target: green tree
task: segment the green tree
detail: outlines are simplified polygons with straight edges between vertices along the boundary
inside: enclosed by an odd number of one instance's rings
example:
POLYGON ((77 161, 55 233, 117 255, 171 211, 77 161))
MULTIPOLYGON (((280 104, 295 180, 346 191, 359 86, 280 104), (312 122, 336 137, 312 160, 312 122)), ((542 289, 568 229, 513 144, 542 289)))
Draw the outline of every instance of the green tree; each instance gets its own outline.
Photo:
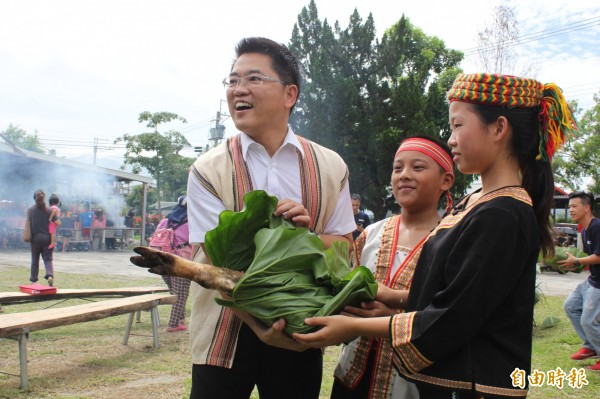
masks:
POLYGON ((168 199, 170 201, 176 201, 179 196, 187 194, 187 183, 189 172, 189 168, 197 158, 180 156, 173 159, 171 163, 167 164, 162 173, 163 177, 163 188, 162 190, 164 199, 168 199), (168 192, 169 197, 166 196, 168 192))
MULTIPOLYGON (((135 215, 142 215, 142 223, 144 223, 144 216, 142 210, 142 197, 143 185, 137 185, 132 187, 132 188, 126 199, 126 202, 129 208, 135 208, 135 215)), ((148 187, 147 192, 147 204, 151 204, 157 202, 158 198, 155 188, 148 187)))
MULTIPOLYGON (((289 48, 299 56, 303 69, 303 89, 291 122, 297 132, 338 152, 350 167, 350 190, 360 193, 366 206, 373 211, 378 219, 385 215, 384 201, 390 194, 391 160, 399 144, 405 137, 415 134, 426 134, 448 138, 448 107, 444 97, 458 71, 457 66, 463 56, 460 52, 447 49, 441 39, 427 36, 404 16, 382 36, 381 43, 376 39, 372 14, 363 20, 355 9, 350 17, 348 27, 343 30, 337 21, 332 28, 326 20, 320 21, 315 3, 311 1, 309 5, 303 8, 293 29, 289 48)), ((463 193, 468 179, 459 179, 456 192, 463 193)))
MULTIPOLYGON (((460 70, 458 66, 463 57, 461 52, 447 48, 442 40, 434 36, 428 36, 403 15, 400 20, 385 32, 378 48, 378 71, 381 79, 379 101, 382 105, 375 150, 386 161, 378 165, 378 179, 387 184, 378 186, 381 194, 389 181, 391 166, 390 160, 401 141, 414 134, 427 134, 447 141, 450 135, 448 120, 448 106, 446 94, 460 70)), ((456 179, 452 191, 455 196, 462 196, 473 180, 473 176, 463 175, 457 172, 456 179)))
POLYGON ((37 130, 34 134, 30 134, 25 130, 17 125, 9 124, 9 126, 1 133, 8 141, 17 146, 23 149, 33 151, 33 152, 44 153, 52 155, 55 155, 55 150, 46 150, 42 145, 39 139, 37 130))
MULTIPOLYGON (((573 191, 585 189, 597 194, 600 193, 600 153, 600 93, 594 95, 595 105, 584 113, 579 123, 580 133, 576 139, 570 138, 567 141, 564 148, 554 156, 553 166, 557 183, 573 191)), ((578 109, 575 103, 574 109, 578 109)))
MULTIPOLYGON (((180 166, 187 159, 178 153, 191 143, 179 132, 172 130, 162 133, 158 131, 158 127, 163 124, 178 120, 187 124, 186 119, 174 113, 166 112, 151 113, 146 111, 139 114, 138 122, 145 122, 147 127, 154 129, 153 131, 139 134, 126 134, 116 139, 115 143, 123 141, 126 146, 125 159, 120 169, 124 169, 127 164, 131 165, 134 173, 139 173, 142 169, 146 169, 156 181, 157 194, 157 201, 160 210, 160 201, 165 194, 162 190, 163 185, 173 188, 177 182, 182 180, 182 176, 173 176, 177 173, 183 173, 187 176, 187 169, 183 170, 180 166)), ((169 192, 168 198, 172 197, 169 192)))

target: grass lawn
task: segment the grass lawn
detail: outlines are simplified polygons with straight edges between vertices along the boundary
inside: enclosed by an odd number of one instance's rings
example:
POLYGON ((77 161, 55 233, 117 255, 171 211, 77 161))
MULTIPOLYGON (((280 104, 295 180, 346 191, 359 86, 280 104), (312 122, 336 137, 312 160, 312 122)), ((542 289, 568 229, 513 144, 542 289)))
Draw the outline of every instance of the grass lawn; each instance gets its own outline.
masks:
MULTIPOLYGON (((536 305, 535 314, 535 321, 537 325, 534 330, 532 365, 532 370, 537 370, 545 373, 546 381, 540 386, 532 386, 528 398, 544 399, 551 398, 570 398, 585 399, 598 398, 600 394, 600 372, 590 371, 587 366, 595 363, 598 359, 591 359, 580 361, 572 361, 569 356, 579 350, 581 346, 581 342, 570 323, 562 308, 565 297, 546 297, 536 305), (547 384, 548 372, 555 375, 559 368, 564 372, 565 376, 563 387, 559 389, 558 384, 547 384), (570 374, 584 376, 589 384, 578 387, 571 387, 566 377, 570 374), (546 329, 538 328, 548 316, 558 317, 559 321, 557 326, 546 329)), ((577 381, 573 380, 574 385, 577 385, 577 381)))
MULTIPOLYGON (((121 345, 127 315, 111 317, 102 320, 65 326, 31 333, 28 344, 28 356, 30 391, 23 391, 18 388, 20 378, 0 373, 0 399, 71 399, 114 398, 131 399, 145 397, 156 399, 188 398, 190 385, 190 358, 187 332, 167 333, 165 329, 170 307, 162 305, 159 310, 163 324, 159 329, 160 348, 153 350, 149 314, 145 312, 142 316, 142 323, 134 325, 133 333, 127 346, 121 345)), ((579 349, 580 343, 562 309, 563 297, 546 297, 536 308, 535 322, 540 325, 546 317, 551 315, 559 318, 559 325, 545 330, 534 328, 533 368, 546 374, 561 368, 567 376, 572 369, 583 369, 588 385, 573 389, 565 378, 563 389, 545 383, 538 387, 531 387, 529 398, 567 398, 588 399, 600 397, 600 373, 587 370, 585 366, 593 364, 593 360, 578 362, 570 360, 569 355, 579 349)), ((60 287, 69 288, 155 286, 157 279, 98 275, 60 273, 60 287)), ((16 340, 0 339, 0 371, 15 374, 19 373, 18 348, 16 340)), ((13 291, 28 278, 28 268, 12 268, 4 272, 0 281, 0 291, 13 291)), ((325 357, 324 377, 321 398, 329 398, 333 372, 340 348, 328 348, 325 357)), ((69 306, 85 302, 81 300, 70 300, 59 304, 55 301, 3 306, 4 313, 42 309, 50 305, 69 306)), ((251 397, 259 398, 256 393, 251 397)))

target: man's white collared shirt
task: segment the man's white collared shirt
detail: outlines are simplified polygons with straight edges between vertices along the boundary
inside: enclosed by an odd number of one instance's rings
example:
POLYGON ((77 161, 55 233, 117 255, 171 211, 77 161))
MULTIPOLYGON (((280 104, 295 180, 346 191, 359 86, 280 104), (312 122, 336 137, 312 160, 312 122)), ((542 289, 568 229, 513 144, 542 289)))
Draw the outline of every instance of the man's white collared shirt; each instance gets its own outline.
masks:
MULTIPOLYGON (((241 140, 242 154, 248 166, 254 189, 265 190, 269 195, 276 196, 279 200, 288 199, 302 204, 302 192, 298 151, 304 156, 304 151, 292 129, 288 127, 288 132, 281 146, 271 158, 264 147, 250 138, 246 133, 241 133, 241 140)), ((218 223, 218 216, 225 208, 222 202, 213 195, 190 173, 188 181, 188 221, 191 243, 203 243, 206 232, 214 228, 218 223)), ((323 233, 334 235, 344 235, 353 231, 355 226, 348 183, 339 194, 335 212, 326 224, 323 233)))

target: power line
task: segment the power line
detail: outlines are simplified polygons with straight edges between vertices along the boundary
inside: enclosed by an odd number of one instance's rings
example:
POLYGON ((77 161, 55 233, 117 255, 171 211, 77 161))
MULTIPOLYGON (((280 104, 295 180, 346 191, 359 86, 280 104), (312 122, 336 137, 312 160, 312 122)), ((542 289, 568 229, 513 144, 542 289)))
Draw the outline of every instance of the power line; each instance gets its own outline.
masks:
MULTIPOLYGON (((546 33, 550 33, 558 30, 567 29, 562 25, 556 25, 546 29, 526 34, 519 36, 522 38, 527 38, 533 36, 546 33)), ((586 23, 595 22, 600 20, 600 16, 597 16, 585 19, 571 23, 571 26, 577 26, 581 24, 586 23)), ((480 46, 475 46, 477 47, 469 48, 465 49, 465 51, 471 51, 476 49, 480 46)))
POLYGON ((211 122, 211 119, 207 119, 202 121, 189 125, 186 126, 181 129, 180 130, 181 133, 185 132, 198 128, 209 126, 211 122))
POLYGON ((573 23, 568 26, 557 26, 544 30, 520 36, 516 39, 503 42, 496 42, 485 45, 467 49, 463 51, 465 56, 476 54, 482 51, 485 52, 494 50, 501 43, 509 47, 515 46, 520 44, 524 44, 539 40, 562 35, 597 26, 600 26, 600 16, 591 18, 573 23))
POLYGON ((596 86, 600 87, 600 81, 596 82, 590 82, 579 85, 568 86, 567 88, 569 89, 578 87, 587 86, 596 86))
MULTIPOLYGON (((544 30, 522 35, 521 34, 517 40, 526 40, 534 37, 537 38, 542 37, 546 35, 564 31, 572 29, 584 28, 590 26, 595 26, 600 20, 600 16, 587 19, 573 23, 569 26, 558 25, 544 30)), ((475 46, 477 47, 468 48, 463 51, 466 53, 474 52, 478 50, 483 46, 475 46)), ((568 31, 565 33, 569 33, 568 31)))
MULTIPOLYGON (((37 134, 40 143, 47 147, 60 149, 75 148, 94 148, 94 140, 75 140, 65 135, 69 133, 64 131, 60 131, 61 134, 54 133, 50 137, 39 134, 37 134)), ((213 119, 209 118, 185 126, 178 130, 182 134, 194 131, 201 130, 210 126, 213 119)), ((106 141, 110 142, 102 146, 108 146, 112 149, 125 149, 126 145, 122 143, 114 144, 114 138, 98 137, 98 141, 106 141)), ((45 132, 59 132, 54 130, 45 130, 45 132)), ((81 136, 81 132, 77 133, 72 133, 81 136)), ((188 147, 193 149, 193 146, 188 147)))

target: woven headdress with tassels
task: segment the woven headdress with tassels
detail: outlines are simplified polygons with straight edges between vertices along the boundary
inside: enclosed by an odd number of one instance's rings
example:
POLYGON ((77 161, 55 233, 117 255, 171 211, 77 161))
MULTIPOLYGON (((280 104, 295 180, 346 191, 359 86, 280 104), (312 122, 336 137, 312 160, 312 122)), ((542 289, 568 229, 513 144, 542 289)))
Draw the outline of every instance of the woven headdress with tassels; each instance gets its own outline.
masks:
POLYGON ((489 105, 526 108, 533 107, 539 107, 539 131, 540 139, 538 158, 550 162, 556 150, 563 145, 567 135, 576 135, 578 128, 576 120, 559 87, 555 83, 543 84, 535 80, 513 76, 481 73, 475 74, 459 74, 455 80, 447 96, 450 101, 459 101, 489 105))

